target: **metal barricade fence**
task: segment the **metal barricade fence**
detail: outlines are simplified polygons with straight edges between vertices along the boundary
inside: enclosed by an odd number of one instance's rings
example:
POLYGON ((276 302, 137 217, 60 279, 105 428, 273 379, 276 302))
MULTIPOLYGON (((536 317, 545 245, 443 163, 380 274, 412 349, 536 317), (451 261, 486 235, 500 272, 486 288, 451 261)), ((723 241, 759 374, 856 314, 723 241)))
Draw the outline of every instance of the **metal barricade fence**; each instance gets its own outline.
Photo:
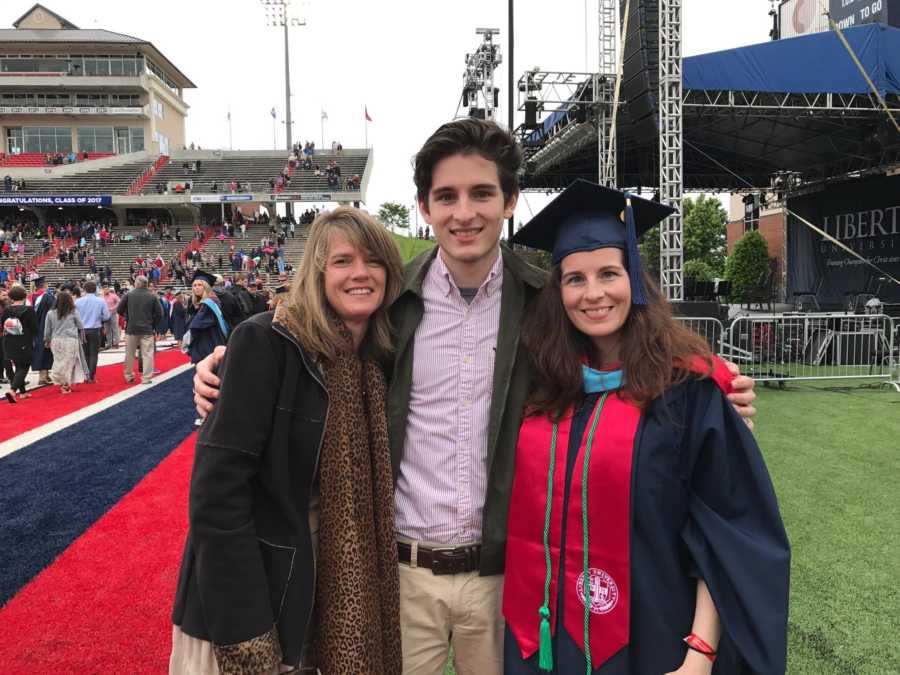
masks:
POLYGON ((900 393, 900 322, 895 321, 895 327, 893 341, 893 348, 890 360, 891 375, 888 382, 900 393))
POLYGON ((725 332, 724 327, 721 321, 715 318, 707 317, 696 317, 676 316, 675 319, 685 327, 704 338, 714 353, 721 354, 725 332))
POLYGON ((763 382, 768 381, 863 378, 883 380, 898 387, 897 363, 898 335, 893 318, 883 315, 861 315, 841 313, 791 313, 739 317, 733 321, 723 341, 721 355, 739 364, 743 373, 763 382))

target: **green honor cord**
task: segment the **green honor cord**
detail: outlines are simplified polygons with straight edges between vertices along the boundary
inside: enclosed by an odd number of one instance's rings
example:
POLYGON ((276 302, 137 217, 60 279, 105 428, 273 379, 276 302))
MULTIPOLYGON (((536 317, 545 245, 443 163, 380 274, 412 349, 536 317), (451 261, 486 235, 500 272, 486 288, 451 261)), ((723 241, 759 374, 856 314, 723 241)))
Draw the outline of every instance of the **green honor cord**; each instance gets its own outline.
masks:
POLYGON ((591 675, 592 665, 589 637, 589 626, 591 599, 591 589, 588 557, 589 553, 588 516, 588 471, 593 438, 598 424, 599 418, 609 392, 605 391, 598 404, 591 423, 591 427, 588 435, 583 463, 582 486, 582 518, 583 540, 584 616, 584 649, 586 661, 586 675, 591 675))
MULTIPOLYGON (((558 422, 554 422, 552 431, 543 540, 546 573, 544 587, 544 602, 538 611, 541 618, 539 638, 539 669, 546 671, 553 671, 552 637, 550 625, 550 612, 549 607, 552 566, 549 542, 549 535, 552 507, 552 500, 558 429, 558 422)), ((584 638, 587 674, 592 672, 589 639, 590 589, 590 581, 588 560, 587 478, 591 447, 600 415, 609 392, 605 391, 597 406, 592 419, 586 445, 582 479, 582 497, 583 553, 583 564, 585 591, 584 638)))
POLYGON ((552 638, 549 620, 550 616, 549 599, 552 569, 551 557, 549 545, 549 534, 552 504, 554 471, 556 462, 556 451, 558 427, 558 422, 554 422, 551 440, 547 494, 543 535, 543 543, 545 555, 545 563, 544 604, 539 608, 540 622, 539 657, 539 666, 541 670, 553 671, 552 638))

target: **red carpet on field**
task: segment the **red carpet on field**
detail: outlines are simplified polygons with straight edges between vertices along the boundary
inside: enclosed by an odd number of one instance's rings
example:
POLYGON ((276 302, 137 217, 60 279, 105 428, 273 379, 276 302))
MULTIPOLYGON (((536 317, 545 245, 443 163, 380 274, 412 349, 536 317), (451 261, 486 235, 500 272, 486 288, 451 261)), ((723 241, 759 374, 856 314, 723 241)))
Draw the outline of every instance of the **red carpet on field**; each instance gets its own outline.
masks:
MULTIPOLYGON (((96 383, 74 385, 72 393, 65 395, 61 393, 58 386, 49 386, 30 391, 32 397, 13 405, 0 398, 0 404, 4 414, 0 415, 0 442, 4 441, 88 406, 131 387, 140 386, 140 376, 138 372, 134 385, 124 381, 122 362, 109 365, 98 367, 96 383)), ((178 350, 157 351, 155 358, 155 367, 163 373, 181 365, 189 362, 189 357, 178 350)))
POLYGON ((187 498, 196 434, 192 434, 132 490, 0 610, 0 625, 4 626, 5 637, 0 643, 0 669, 4 675, 22 675, 34 673, 166 673, 171 639, 170 614, 187 525, 187 498))

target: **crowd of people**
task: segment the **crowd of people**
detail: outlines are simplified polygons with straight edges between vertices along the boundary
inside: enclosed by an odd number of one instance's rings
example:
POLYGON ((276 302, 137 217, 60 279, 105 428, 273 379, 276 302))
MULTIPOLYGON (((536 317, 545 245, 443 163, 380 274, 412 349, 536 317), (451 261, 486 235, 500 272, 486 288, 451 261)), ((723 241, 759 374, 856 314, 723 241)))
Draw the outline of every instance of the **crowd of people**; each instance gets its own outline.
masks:
POLYGON ((74 385, 95 382, 99 352, 119 348, 123 333, 125 337, 124 377, 129 382, 134 380, 131 355, 139 354, 143 382, 151 382, 156 341, 169 338, 180 348, 185 335, 192 328, 191 357, 199 361, 211 351, 203 344, 222 344, 229 330, 249 317, 272 308, 283 298, 288 282, 287 272, 277 275, 277 286, 270 290, 259 280, 238 272, 228 279, 200 269, 193 272, 190 290, 172 287, 158 288, 144 272, 157 268, 160 258, 146 259, 139 257, 134 278, 123 283, 100 283, 91 278, 50 285, 42 275, 30 280, 31 292, 18 282, 0 283, 0 311, 3 317, 0 343, 0 384, 10 384, 7 401, 16 402, 31 397, 26 388, 26 376, 31 369, 38 373, 38 386, 53 384, 60 386, 60 393, 70 393, 74 385), (213 302, 220 310, 221 325, 229 327, 218 341, 206 323, 209 309, 202 319, 193 320, 204 303, 208 307, 213 302), (196 338, 202 329, 207 337, 196 338))
POLYGON ((24 178, 16 179, 15 180, 8 174, 4 177, 3 184, 4 192, 12 192, 25 191, 28 187, 24 178))

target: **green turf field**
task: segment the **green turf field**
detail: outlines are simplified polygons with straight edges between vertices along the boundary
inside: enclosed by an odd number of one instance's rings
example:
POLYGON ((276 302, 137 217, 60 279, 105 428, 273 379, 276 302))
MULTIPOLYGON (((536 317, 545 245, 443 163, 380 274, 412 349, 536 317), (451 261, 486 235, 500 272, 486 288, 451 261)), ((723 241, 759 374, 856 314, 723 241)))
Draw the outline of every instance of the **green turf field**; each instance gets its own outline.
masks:
MULTIPOLYGON (((857 382, 791 383, 786 389, 758 386, 756 436, 767 459, 793 549, 792 562, 788 674, 793 675, 877 675, 900 674, 900 394, 889 388, 856 387, 857 382)), ((449 664, 445 675, 455 672, 449 664)))
POLYGON ((784 390, 759 386, 758 419, 755 433, 767 459, 793 549, 789 645, 789 674, 836 675, 900 673, 900 440, 900 394, 889 388, 850 387, 848 382, 794 383, 784 390))
POLYGON ((435 243, 432 241, 406 237, 391 233, 400 251, 404 263, 407 262, 423 251, 432 248, 435 243))

